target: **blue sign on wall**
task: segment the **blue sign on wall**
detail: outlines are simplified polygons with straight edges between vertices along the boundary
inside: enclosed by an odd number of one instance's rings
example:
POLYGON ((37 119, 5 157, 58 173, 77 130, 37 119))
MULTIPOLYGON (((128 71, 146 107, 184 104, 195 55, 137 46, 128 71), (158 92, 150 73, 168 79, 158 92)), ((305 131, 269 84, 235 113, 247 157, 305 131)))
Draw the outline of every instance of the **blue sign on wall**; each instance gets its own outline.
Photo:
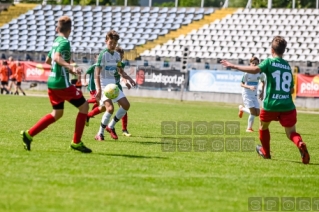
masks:
POLYGON ((244 73, 235 71, 225 71, 203 70, 192 70, 190 71, 189 80, 189 90, 192 91, 214 92, 229 93, 240 93, 242 92, 241 83, 244 73))

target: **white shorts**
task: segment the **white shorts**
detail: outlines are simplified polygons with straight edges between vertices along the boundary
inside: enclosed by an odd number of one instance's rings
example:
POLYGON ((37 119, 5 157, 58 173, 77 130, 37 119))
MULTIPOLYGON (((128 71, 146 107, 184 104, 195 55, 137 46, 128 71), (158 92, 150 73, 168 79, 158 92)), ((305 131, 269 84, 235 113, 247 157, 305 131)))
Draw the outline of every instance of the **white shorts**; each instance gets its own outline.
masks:
POLYGON ((255 108, 259 109, 260 107, 260 106, 257 96, 249 96, 243 95, 243 99, 244 105, 246 108, 255 108))
MULTIPOLYGON (((119 100, 125 97, 126 97, 124 93, 120 90, 119 89, 119 94, 117 98, 113 99, 112 100, 113 103, 115 103, 119 100)), ((109 99, 103 94, 103 93, 102 91, 101 99, 99 103, 100 106, 103 106, 105 101, 109 99)))

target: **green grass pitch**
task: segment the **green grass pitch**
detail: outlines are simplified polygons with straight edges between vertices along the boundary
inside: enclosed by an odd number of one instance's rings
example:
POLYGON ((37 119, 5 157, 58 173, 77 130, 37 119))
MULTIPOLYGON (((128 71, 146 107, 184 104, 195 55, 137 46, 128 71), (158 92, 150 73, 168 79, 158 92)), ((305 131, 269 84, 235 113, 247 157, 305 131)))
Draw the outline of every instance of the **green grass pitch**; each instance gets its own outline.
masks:
POLYGON ((256 152, 162 152, 163 138, 176 136, 165 136, 161 134, 161 121, 240 121, 241 136, 251 136, 255 138, 255 143, 259 144, 257 129, 258 118, 254 125, 255 133, 246 133, 247 114, 241 120, 237 116, 237 105, 193 102, 183 102, 172 100, 137 98, 129 98, 131 105, 129 113, 129 130, 133 137, 120 136, 121 122, 116 127, 119 137, 117 141, 112 140, 106 131, 106 140, 102 142, 95 141, 94 138, 99 126, 101 115, 91 119, 90 126, 85 128, 83 139, 84 143, 93 150, 93 154, 82 154, 68 149, 73 134, 76 109, 66 102, 64 117, 35 137, 32 146, 32 151, 28 152, 23 149, 19 131, 28 129, 40 118, 52 110, 47 98, 37 97, 7 96, 3 95, 0 98, 0 211, 10 211, 14 212, 25 211, 64 211, 68 212, 79 211, 197 211, 212 211, 229 212, 248 211, 248 197, 319 197, 319 145, 318 114, 298 114, 297 130, 307 144, 311 157, 311 164, 305 166, 301 162, 299 152, 292 142, 287 139, 279 123, 272 123, 270 127, 272 160, 265 160, 257 156, 256 152))

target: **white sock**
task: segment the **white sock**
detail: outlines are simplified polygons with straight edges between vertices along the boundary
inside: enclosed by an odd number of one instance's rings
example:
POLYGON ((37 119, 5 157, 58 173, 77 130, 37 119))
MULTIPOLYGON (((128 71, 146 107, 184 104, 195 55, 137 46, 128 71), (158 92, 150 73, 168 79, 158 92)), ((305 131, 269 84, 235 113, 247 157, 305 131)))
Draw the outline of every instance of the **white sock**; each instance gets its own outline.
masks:
POLYGON ((243 111, 248 114, 250 114, 250 112, 249 108, 243 107, 242 110, 243 111))
POLYGON ((115 125, 127 112, 127 110, 126 110, 121 107, 120 107, 116 114, 109 124, 108 127, 112 129, 113 129, 115 125))
POLYGON ((252 129, 252 128, 254 121, 255 116, 250 114, 248 120, 248 128, 246 129, 252 129))
POLYGON ((101 123, 98 134, 100 134, 104 135, 104 131, 106 126, 107 126, 108 123, 110 118, 111 118, 112 114, 111 114, 106 111, 102 117, 101 123))

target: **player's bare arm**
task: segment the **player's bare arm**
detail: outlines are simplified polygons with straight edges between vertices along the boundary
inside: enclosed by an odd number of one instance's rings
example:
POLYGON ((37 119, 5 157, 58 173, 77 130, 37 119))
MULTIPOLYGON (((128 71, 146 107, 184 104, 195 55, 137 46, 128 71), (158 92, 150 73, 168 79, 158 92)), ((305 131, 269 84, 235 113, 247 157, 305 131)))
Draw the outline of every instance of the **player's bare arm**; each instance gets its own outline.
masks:
POLYGON ((96 87, 96 97, 95 95, 97 102, 100 101, 101 97, 101 86, 100 79, 101 67, 96 66, 95 68, 94 75, 94 80, 96 87))
POLYGON ((49 57, 46 57, 45 63, 49 65, 51 65, 52 61, 53 60, 49 57))
POLYGON ((263 100, 264 92, 265 82, 263 81, 261 81, 261 83, 262 87, 261 85, 262 88, 259 95, 259 99, 262 100, 263 100))
POLYGON ((253 92, 255 89, 255 87, 253 86, 249 86, 245 84, 242 82, 241 85, 241 87, 252 90, 253 92))
POLYGON ((76 75, 81 73, 81 69, 79 68, 77 68, 71 65, 63 59, 62 55, 60 53, 56 52, 54 55, 54 59, 53 57, 54 62, 55 62, 61 66, 66 68, 70 73, 76 75))
POLYGON ((88 84, 86 80, 87 73, 86 72, 83 76, 83 86, 88 86, 88 84))
POLYGON ((230 68, 232 69, 236 69, 240 71, 252 74, 255 74, 260 73, 261 70, 260 69, 258 66, 241 66, 235 65, 231 63, 226 60, 222 60, 221 63, 224 67, 230 68))
POLYGON ((118 72, 122 78, 128 80, 131 84, 132 86, 136 86, 136 84, 134 80, 128 75, 127 74, 123 69, 123 68, 118 67, 118 72))
POLYGON ((131 84, 126 80, 128 79, 121 78, 121 81, 123 81, 128 89, 130 89, 132 87, 131 84))

